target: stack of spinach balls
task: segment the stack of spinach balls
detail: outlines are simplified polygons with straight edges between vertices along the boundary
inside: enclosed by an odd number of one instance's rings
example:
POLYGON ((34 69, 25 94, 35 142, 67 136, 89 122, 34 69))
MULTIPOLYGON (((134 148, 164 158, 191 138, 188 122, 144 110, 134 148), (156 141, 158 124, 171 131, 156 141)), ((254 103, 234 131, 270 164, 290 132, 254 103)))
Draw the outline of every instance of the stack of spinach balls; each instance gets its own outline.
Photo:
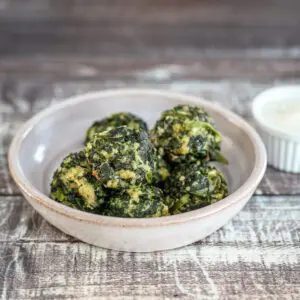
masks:
POLYGON ((52 179, 50 197, 55 200, 71 207, 90 212, 109 216, 139 218, 166 216, 186 212, 208 205, 224 198, 228 193, 228 188, 223 173, 209 163, 213 161, 227 163, 225 158, 221 154, 221 137, 215 126, 213 119, 200 107, 193 107, 186 105, 180 105, 164 112, 150 132, 146 123, 139 117, 130 113, 116 113, 100 121, 94 122, 86 133, 85 148, 77 153, 72 153, 67 156, 55 172, 52 179))

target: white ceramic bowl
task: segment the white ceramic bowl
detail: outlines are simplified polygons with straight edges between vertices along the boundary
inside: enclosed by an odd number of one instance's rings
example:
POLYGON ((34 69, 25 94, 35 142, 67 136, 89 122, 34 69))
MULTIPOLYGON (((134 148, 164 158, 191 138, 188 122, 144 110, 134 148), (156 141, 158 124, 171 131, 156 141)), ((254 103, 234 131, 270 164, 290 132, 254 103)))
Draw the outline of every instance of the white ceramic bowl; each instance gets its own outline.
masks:
MULTIPOLYGON (((299 111, 297 110, 293 111, 293 107, 286 107, 289 105, 297 103, 298 108, 300 108, 300 86, 277 86, 279 87, 274 87, 260 93, 254 100, 252 106, 252 113, 257 126, 257 130, 261 136, 265 144, 268 156, 268 164, 280 170, 295 173, 300 173, 300 132, 297 130, 292 131, 288 128, 291 121, 292 122, 300 122, 299 111), (288 109, 287 114, 281 113, 279 112, 279 120, 274 113, 274 109, 280 109, 280 105, 284 109, 288 109), (283 127, 282 121, 285 123, 283 127)), ((300 127, 297 125, 296 129, 300 127)))
POLYGON ((264 174, 266 166, 266 155, 264 146, 260 138, 252 127, 235 114, 223 108, 196 97, 173 93, 149 90, 117 90, 91 93, 71 98, 61 103, 46 109, 29 120, 18 132, 12 142, 9 152, 9 165, 12 176, 27 200, 43 217, 60 230, 85 242, 102 247, 126 251, 143 252, 170 249, 190 244, 207 236, 221 227, 238 212, 239 212, 252 195, 264 174), (203 105, 215 119, 224 138, 223 145, 223 150, 229 161, 229 165, 222 168, 227 178, 230 189, 230 195, 226 198, 209 206, 179 215, 147 219, 134 219, 103 216, 84 212, 66 206, 52 200, 48 196, 51 177, 55 169, 67 153, 83 147, 84 133, 94 119, 100 119, 112 113, 122 111, 127 111, 138 114, 147 121, 150 126, 159 118, 161 112, 176 105, 183 104, 203 105))

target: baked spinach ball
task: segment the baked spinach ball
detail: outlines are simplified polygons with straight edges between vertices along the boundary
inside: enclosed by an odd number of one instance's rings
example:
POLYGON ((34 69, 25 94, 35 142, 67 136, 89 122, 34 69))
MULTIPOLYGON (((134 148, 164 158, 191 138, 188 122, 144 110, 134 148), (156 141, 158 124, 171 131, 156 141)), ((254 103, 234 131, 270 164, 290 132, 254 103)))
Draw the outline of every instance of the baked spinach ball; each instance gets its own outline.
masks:
POLYGON ((109 199, 107 209, 105 210, 105 214, 111 216, 131 218, 144 218, 166 216, 169 214, 167 206, 163 202, 163 194, 162 190, 156 187, 145 184, 140 185, 136 186, 135 185, 131 186, 126 189, 113 193, 109 199))
POLYGON ((154 165, 154 149, 151 143, 147 132, 133 130, 126 126, 121 126, 95 134, 91 140, 86 146, 85 150, 86 156, 92 168, 92 174, 98 180, 108 189, 121 189, 126 188, 130 185, 145 183, 152 183, 153 179, 154 165))
POLYGON ((113 114, 107 118, 93 123, 86 133, 85 147, 83 151, 69 154, 54 173, 51 185, 50 197, 55 200, 64 204, 81 210, 104 215, 128 218, 143 218, 158 217, 178 214, 200 208, 221 200, 228 195, 228 187, 223 173, 215 167, 208 164, 209 160, 227 163, 226 159, 220 154, 221 142, 221 135, 216 129, 214 121, 203 108, 184 105, 179 105, 164 112, 149 134, 146 123, 141 119, 133 114, 124 112, 113 114))
POLYGON ((51 184, 51 189, 50 196, 52 199, 71 207, 86 211, 91 211, 101 209, 102 204, 105 202, 106 194, 101 183, 97 181, 95 177, 92 176, 91 171, 86 159, 84 151, 79 151, 81 152, 69 154, 63 161, 60 166, 55 172, 51 184))
POLYGON ((222 139, 220 133, 216 130, 213 119, 209 116, 202 107, 194 107, 186 105, 180 105, 163 112, 162 116, 156 123, 151 133, 152 142, 161 154, 165 156, 168 160, 173 163, 202 160, 215 160, 226 163, 226 159, 220 154, 221 144, 222 139))
POLYGON ((208 165, 201 162, 195 162, 193 163, 188 163, 180 164, 175 167, 166 183, 165 190, 166 198, 166 202, 169 206, 171 214, 177 214, 189 211, 203 207, 216 202, 224 198, 228 195, 228 187, 223 173, 213 166, 208 165))
POLYGON ((116 113, 102 120, 94 122, 89 128, 87 131, 86 136, 85 144, 89 142, 94 134, 97 133, 107 130, 111 128, 115 128, 121 126, 126 126, 134 130, 142 130, 146 131, 148 130, 147 125, 142 119, 135 115, 131 113, 123 112, 119 112, 121 113, 116 113))

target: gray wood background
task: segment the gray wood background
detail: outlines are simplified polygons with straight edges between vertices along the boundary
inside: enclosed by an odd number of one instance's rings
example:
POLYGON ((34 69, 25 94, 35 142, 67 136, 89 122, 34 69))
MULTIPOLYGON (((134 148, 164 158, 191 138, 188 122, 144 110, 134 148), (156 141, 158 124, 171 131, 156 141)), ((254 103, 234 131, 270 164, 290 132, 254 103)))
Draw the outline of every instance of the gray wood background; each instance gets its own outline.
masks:
POLYGON ((32 210, 12 181, 7 169, 7 150, 11 139, 18 127, 36 112, 69 96, 92 90, 126 87, 148 87, 178 91, 202 96, 230 108, 251 122, 250 107, 252 98, 263 89, 277 84, 300 83, 300 2, 296 0, 282 1, 242 1, 232 0, 216 1, 142 0, 138 1, 54 0, 0 0, 0 238, 0 295, 2 299, 277 299, 300 299, 300 175, 287 174, 269 168, 255 195, 241 212, 223 228, 202 241, 180 249, 152 254, 125 253, 97 248, 83 243, 58 231, 32 210))

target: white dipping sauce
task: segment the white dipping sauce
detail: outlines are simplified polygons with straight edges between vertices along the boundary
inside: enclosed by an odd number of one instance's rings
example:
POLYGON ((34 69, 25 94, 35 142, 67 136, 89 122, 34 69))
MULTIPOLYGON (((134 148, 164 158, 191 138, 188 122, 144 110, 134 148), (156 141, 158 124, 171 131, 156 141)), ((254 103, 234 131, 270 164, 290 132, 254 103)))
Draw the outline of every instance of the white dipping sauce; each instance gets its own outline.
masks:
POLYGON ((270 101, 264 104, 261 111, 261 115, 270 126, 275 127, 282 131, 292 134, 300 133, 300 97, 299 100, 272 101, 270 101))

